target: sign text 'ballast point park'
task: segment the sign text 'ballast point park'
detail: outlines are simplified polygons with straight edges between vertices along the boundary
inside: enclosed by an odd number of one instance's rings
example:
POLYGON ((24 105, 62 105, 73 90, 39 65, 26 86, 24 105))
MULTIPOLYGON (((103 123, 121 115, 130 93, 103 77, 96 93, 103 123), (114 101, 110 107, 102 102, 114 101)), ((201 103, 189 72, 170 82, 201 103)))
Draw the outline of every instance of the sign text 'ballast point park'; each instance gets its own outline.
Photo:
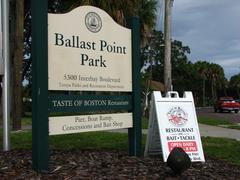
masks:
POLYGON ((131 30, 121 26, 114 22, 111 17, 107 15, 104 11, 92 12, 88 12, 84 9, 76 9, 66 14, 49 14, 48 17, 49 24, 48 29, 48 36, 49 40, 48 45, 48 52, 49 66, 48 70, 49 74, 49 90, 65 90, 98 91, 113 91, 132 92, 132 63, 131 30))

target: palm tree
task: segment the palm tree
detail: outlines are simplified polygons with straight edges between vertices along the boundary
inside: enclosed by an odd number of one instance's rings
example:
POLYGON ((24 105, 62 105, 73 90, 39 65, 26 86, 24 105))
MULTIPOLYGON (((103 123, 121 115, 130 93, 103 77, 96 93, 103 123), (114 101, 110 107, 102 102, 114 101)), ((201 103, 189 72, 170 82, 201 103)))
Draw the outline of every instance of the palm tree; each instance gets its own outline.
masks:
POLYGON ((234 89, 236 90, 238 98, 240 98, 240 72, 239 74, 235 75, 230 78, 230 86, 234 89))
POLYGON ((199 61, 193 65, 195 66, 197 71, 200 75, 202 80, 202 106, 204 107, 206 105, 205 100, 206 85, 206 81, 209 75, 209 68, 208 68, 210 64, 208 62, 204 61, 199 61))
POLYGON ((59 13, 60 12, 66 12, 71 10, 79 6, 84 5, 90 5, 101 8, 102 9, 109 13, 109 14, 115 21, 124 26, 126 26, 126 21, 128 17, 136 16, 140 18, 142 47, 146 45, 146 40, 149 36, 150 33, 151 35, 152 30, 155 25, 156 15, 156 9, 157 1, 155 0, 118 0, 120 1, 112 0, 57 0, 53 1, 49 1, 49 2, 55 4, 53 5, 59 4, 58 9, 57 11, 56 8, 51 10, 53 12, 59 13))
POLYGON ((134 16, 139 16, 141 25, 141 45, 142 47, 146 46, 148 40, 151 35, 156 22, 156 9, 157 1, 153 0, 143 0, 134 4, 139 5, 139 6, 137 9, 137 14, 131 14, 134 16))
POLYGON ((211 87, 212 97, 213 103, 217 98, 217 88, 219 87, 223 87, 224 85, 224 72, 223 68, 219 65, 214 63, 211 63, 208 68, 208 73, 209 71, 208 75, 211 81, 211 87))

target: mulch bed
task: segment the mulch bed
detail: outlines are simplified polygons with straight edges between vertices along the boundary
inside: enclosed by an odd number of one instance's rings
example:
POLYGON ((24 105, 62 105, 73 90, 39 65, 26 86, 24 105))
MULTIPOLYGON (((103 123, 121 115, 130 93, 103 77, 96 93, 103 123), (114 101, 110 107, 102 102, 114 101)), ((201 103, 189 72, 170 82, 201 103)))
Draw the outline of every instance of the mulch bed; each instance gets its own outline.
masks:
POLYGON ((122 151, 110 150, 52 150, 50 155, 49 172, 37 173, 32 168, 31 150, 12 150, 8 152, 0 152, 0 180, 19 179, 60 179, 69 180, 80 179, 123 179, 134 179, 138 180, 153 179, 161 179, 172 180, 176 179, 197 180, 205 180, 216 179, 220 180, 231 179, 235 180, 240 178, 240 167, 232 165, 226 162, 209 157, 206 157, 206 163, 192 163, 191 168, 186 171, 180 176, 176 176, 168 166, 163 162, 161 157, 149 158, 141 158, 128 156, 127 152, 122 151))

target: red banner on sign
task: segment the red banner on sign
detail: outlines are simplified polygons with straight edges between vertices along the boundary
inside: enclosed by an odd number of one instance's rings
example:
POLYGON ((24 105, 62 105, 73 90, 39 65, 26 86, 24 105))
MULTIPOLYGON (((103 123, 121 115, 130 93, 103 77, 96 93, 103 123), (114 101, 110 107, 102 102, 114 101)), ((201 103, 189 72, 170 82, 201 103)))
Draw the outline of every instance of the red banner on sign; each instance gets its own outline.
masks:
POLYGON ((198 151, 196 142, 194 141, 184 141, 186 142, 179 141, 181 142, 168 142, 169 153, 170 151, 171 153, 171 151, 174 147, 178 147, 182 148, 185 152, 193 152, 198 151))

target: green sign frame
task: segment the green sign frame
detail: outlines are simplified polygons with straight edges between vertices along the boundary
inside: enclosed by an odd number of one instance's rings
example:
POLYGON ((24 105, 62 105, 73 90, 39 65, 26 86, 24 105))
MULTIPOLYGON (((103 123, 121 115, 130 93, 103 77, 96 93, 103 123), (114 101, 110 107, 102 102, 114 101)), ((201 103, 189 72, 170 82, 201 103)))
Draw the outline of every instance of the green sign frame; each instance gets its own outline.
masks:
POLYGON ((48 90, 48 17, 48 0, 31 0, 32 24, 32 56, 33 62, 32 66, 33 70, 32 74, 33 78, 32 97, 33 100, 32 105, 32 115, 33 119, 32 124, 32 149, 33 169, 40 173, 48 170, 49 160, 49 148, 48 119, 50 112, 65 112, 88 111, 100 109, 96 107, 81 109, 75 107, 67 108, 54 107, 50 104, 55 100, 73 100, 73 98, 80 100, 97 98, 100 100, 105 100, 124 101, 128 102, 128 105, 120 106, 113 106, 113 110, 120 110, 132 111, 133 115, 133 128, 128 128, 129 155, 134 156, 141 156, 141 110, 140 87, 140 23, 138 18, 133 17, 128 20, 128 26, 132 31, 132 62, 133 66, 132 73, 132 77, 133 91, 128 96, 101 96, 97 97, 91 96, 75 96, 71 95, 67 97, 66 95, 52 95, 48 90))

